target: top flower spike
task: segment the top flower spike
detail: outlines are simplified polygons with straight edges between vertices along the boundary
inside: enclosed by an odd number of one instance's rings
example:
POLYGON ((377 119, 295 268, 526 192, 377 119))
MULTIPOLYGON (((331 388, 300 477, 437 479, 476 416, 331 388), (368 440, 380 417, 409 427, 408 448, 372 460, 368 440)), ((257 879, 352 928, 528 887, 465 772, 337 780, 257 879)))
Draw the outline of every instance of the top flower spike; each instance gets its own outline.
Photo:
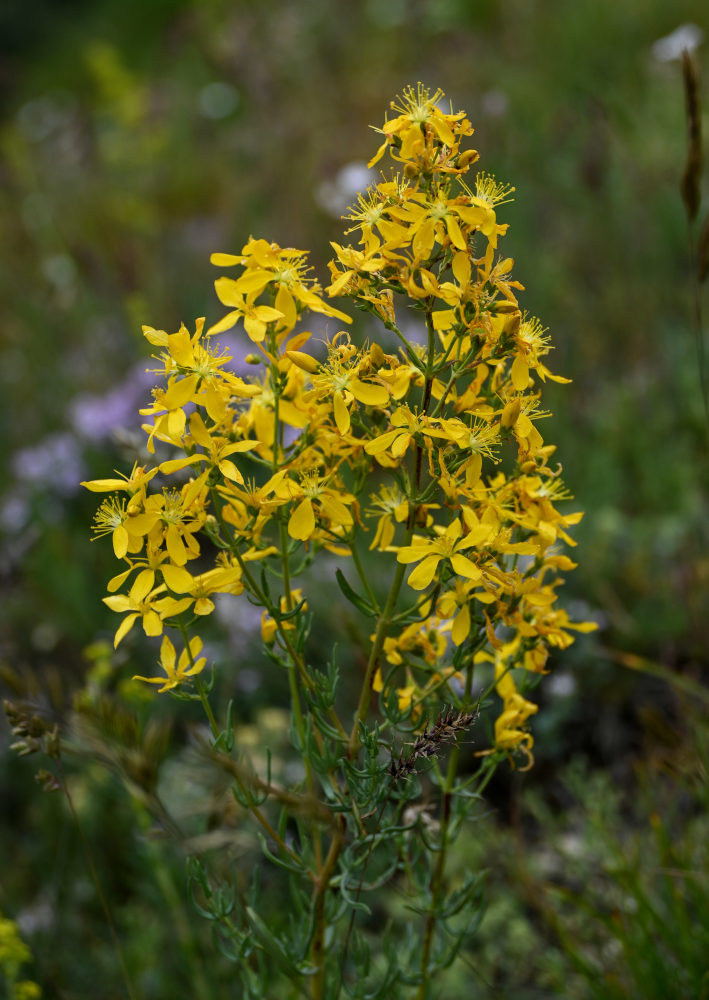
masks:
MULTIPOLYGON (((514 189, 481 172, 470 187, 463 177, 479 155, 460 146, 474 131, 464 112, 446 113, 440 109, 441 91, 430 94, 420 83, 391 104, 397 114, 378 130, 386 137, 372 164, 389 151, 397 173, 369 187, 347 214, 357 245, 332 244, 331 284, 324 292, 310 274, 306 252, 251 237, 239 253, 212 255, 216 267, 237 267, 236 277, 219 277, 214 284, 220 301, 231 310, 205 333, 201 319, 192 335, 185 327, 173 334, 145 327, 167 386, 153 390, 153 404, 143 409, 149 450, 167 453, 154 469, 85 484, 90 490, 122 493, 105 501, 96 520, 95 535, 112 534, 115 555, 128 566, 110 582, 106 606, 124 615, 114 640, 117 645, 139 621, 150 637, 170 628, 186 632, 185 615, 202 619, 214 611, 214 593, 242 594, 263 608, 263 641, 279 645, 285 661, 299 663, 301 682, 308 684, 304 648, 295 649, 309 630, 296 621, 304 605, 293 579, 320 549, 351 560, 366 598, 339 583, 360 612, 376 620, 356 719, 365 721, 373 691, 412 714, 436 709, 435 698, 461 699, 448 682, 464 675, 468 712, 474 666, 484 662, 504 707, 495 727, 496 748, 529 754, 533 741, 526 722, 537 710, 515 678, 545 671, 550 648, 566 648, 591 623, 573 623, 556 604, 563 572, 575 566, 556 546, 574 543, 568 531, 582 516, 556 509, 568 496, 537 423, 542 417, 540 383, 554 378, 544 361, 551 348, 544 326, 520 310, 512 259, 497 253, 507 227, 496 215, 514 189), (310 332, 295 327, 308 311, 349 322, 324 296, 342 296, 377 317, 400 344, 397 354, 388 339, 357 347, 343 330, 331 334, 324 360, 309 349, 310 332), (230 355, 212 343, 212 336, 241 322, 263 375, 244 381, 225 369, 230 355), (367 535, 378 573, 392 571, 389 595, 381 606, 358 554, 367 535), (409 339, 397 323, 397 307, 420 317, 426 344, 409 339), (258 560, 263 586, 248 567, 258 560), (205 558, 216 551, 214 566, 205 569, 205 558)), ((192 682, 206 662, 189 643, 179 656, 171 641, 163 643, 161 691, 192 682)))
POLYGON ((464 112, 446 114, 440 110, 439 103, 445 94, 439 89, 431 96, 427 89, 419 82, 415 91, 413 87, 406 87, 400 98, 391 102, 391 109, 400 113, 397 117, 387 121, 379 131, 387 137, 369 163, 370 168, 380 160, 388 147, 393 158, 402 162, 419 160, 424 170, 457 173, 466 169, 478 159, 478 152, 470 150, 463 154, 463 163, 456 163, 462 138, 473 134, 474 130, 464 112), (444 145, 434 143, 434 138, 444 145))

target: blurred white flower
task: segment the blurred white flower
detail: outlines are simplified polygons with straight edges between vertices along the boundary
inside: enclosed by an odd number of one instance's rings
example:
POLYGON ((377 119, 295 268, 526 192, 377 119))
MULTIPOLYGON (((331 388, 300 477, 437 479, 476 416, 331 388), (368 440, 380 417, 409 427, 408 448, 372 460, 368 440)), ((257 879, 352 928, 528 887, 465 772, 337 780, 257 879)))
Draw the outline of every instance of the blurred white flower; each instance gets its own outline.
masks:
POLYGON ((365 162, 354 161, 341 168, 333 180, 327 180, 321 183, 316 192, 316 199, 319 205, 336 218, 340 218, 345 211, 356 199, 356 195, 365 189, 375 179, 375 171, 368 168, 365 162))
POLYGON ((498 89, 491 89, 483 94, 481 100, 481 105, 484 116, 495 118, 504 116, 507 112, 509 104, 507 96, 504 92, 498 89))
POLYGON ((215 120, 225 118, 234 112, 240 101, 240 96, 238 90, 230 84, 219 81, 215 81, 203 87, 200 92, 199 98, 200 110, 205 117, 215 120))
POLYGON ((657 61, 666 62, 680 59, 684 50, 692 53, 701 43, 705 34, 696 24, 686 23, 679 26, 671 33, 657 40, 652 46, 651 51, 653 56, 657 61))

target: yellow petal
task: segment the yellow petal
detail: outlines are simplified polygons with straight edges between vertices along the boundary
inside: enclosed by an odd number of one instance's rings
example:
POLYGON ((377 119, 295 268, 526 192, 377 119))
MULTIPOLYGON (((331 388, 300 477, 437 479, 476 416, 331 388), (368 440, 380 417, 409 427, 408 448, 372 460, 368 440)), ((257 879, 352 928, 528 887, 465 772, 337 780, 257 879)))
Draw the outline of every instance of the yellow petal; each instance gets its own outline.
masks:
POLYGON ((205 456, 194 455, 189 457, 171 460, 166 461, 160 464, 159 469, 162 474, 169 475, 201 460, 204 460, 205 456))
POLYGON ((161 643, 160 658, 161 663, 166 672, 169 676, 173 677, 176 657, 175 647, 167 635, 165 635, 161 643))
POLYGON ((160 567, 163 578, 169 589, 176 593, 186 593, 190 592, 194 584, 193 578, 187 570, 180 566, 167 564, 160 567))
POLYGON ((471 270, 470 260, 466 252, 460 252, 454 255, 452 263, 452 270, 457 282, 461 286, 466 286, 470 278, 471 270))
POLYGON ((118 594, 103 598, 103 602, 113 611, 119 613, 126 611, 130 608, 130 601, 126 595, 118 594))
POLYGON ((244 327, 250 339, 256 343, 259 343, 265 339, 267 324, 259 319, 246 316, 244 319, 244 327))
POLYGON ((127 616, 121 623, 115 634, 114 641, 114 648, 116 648, 121 641, 128 633, 132 628, 136 620, 139 616, 136 612, 127 616))
POLYGON ((351 526, 353 523, 353 516, 345 504, 337 498, 333 496, 322 495, 320 499, 321 509, 330 521, 338 525, 351 526))
MULTIPOLYGON (((112 593, 121 587, 132 571, 132 568, 129 569, 111 578, 107 585, 107 590, 112 593)), ((558 561, 561 557, 557 557, 557 561, 556 565, 560 565, 558 561)), ((570 568, 574 568, 576 564, 572 564, 570 568)))
POLYGON ((527 602, 532 605, 541 607, 548 606, 554 603, 558 595, 552 591, 544 591, 546 592, 529 593, 524 595, 527 602))
POLYGON ((311 537, 315 530, 315 518, 312 503, 309 498, 305 498, 301 502, 295 509, 291 515, 288 525, 288 533, 293 538, 305 541, 311 537))
POLYGON ((348 433, 350 429, 350 416, 349 411, 345 403, 343 394, 341 390, 336 390, 333 399, 333 407, 336 425, 340 434, 344 435, 348 433))
POLYGON ((210 261, 213 265, 221 267, 228 267, 243 263, 243 259, 241 256, 225 253, 216 252, 211 254, 210 261))
POLYGON ((389 400, 389 393, 385 387, 377 384, 367 383, 355 378, 349 386, 349 388, 356 400, 366 405, 377 406, 385 406, 389 400))
POLYGON ((130 598, 134 606, 138 604, 148 595, 154 584, 155 574, 153 570, 149 569, 145 569, 139 573, 130 591, 130 598))
POLYGON ((503 409, 501 417, 501 426, 506 429, 511 427, 516 423, 521 411, 521 398, 515 397, 507 403, 503 409))
POLYGON ((529 369, 527 364, 524 360, 521 355, 517 355, 512 365, 510 373, 513 385, 517 391, 522 392, 527 388, 529 380, 529 369))
POLYGON ((470 614, 468 605, 465 605, 456 616, 453 625, 451 635, 453 641, 456 645, 460 645, 465 639, 469 633, 470 629, 470 614))
POLYGON ((365 452, 370 455, 375 455, 385 451, 401 432, 399 428, 385 433, 370 441, 365 446, 365 452))
POLYGON ((240 310, 233 310, 228 313, 219 321, 211 326, 208 331, 208 335, 214 335, 230 329, 235 326, 242 314, 240 310))
POLYGON ((223 460, 218 463, 218 466, 225 478, 240 484, 244 484, 244 480, 243 476, 234 463, 228 460, 223 460))
POLYGON ((316 372, 320 366, 320 362, 317 359, 306 353, 298 350, 290 349, 285 352, 285 356, 294 364, 302 370, 312 374, 316 372))
POLYGON ((167 529, 165 537, 166 547, 172 562, 179 566, 183 566, 187 560, 187 551, 179 531, 174 524, 170 524, 167 529))
POLYGON ((467 245, 465 239, 464 239, 457 221, 453 216, 446 216, 446 227, 451 241, 456 248, 462 251, 467 250, 467 245))
POLYGON ((157 613, 151 610, 143 616, 143 628, 146 636, 157 636, 162 634, 163 630, 163 625, 162 621, 157 613))
POLYGON ((127 481, 123 479, 101 479, 90 481, 83 481, 79 484, 93 492, 114 491, 120 489, 126 489, 128 485, 127 481))
POLYGON ((482 573, 478 566, 466 557, 458 553, 451 556, 450 560, 454 570, 461 576, 476 581, 482 578, 482 573))
POLYGON ((391 452, 393 456, 398 458, 404 455, 410 444, 412 439, 411 435, 407 433, 400 433, 391 445, 391 452))
POLYGON ((292 329, 295 325, 297 321, 297 312, 295 302, 292 295, 284 285, 281 285, 276 296, 275 305, 276 309, 282 313, 283 319, 282 326, 292 329))
POLYGON ((162 401, 165 407, 170 410, 179 408, 183 406, 192 399, 196 389, 198 380, 198 375, 192 375, 176 380, 171 379, 162 401))
POLYGON ((436 572, 436 570, 441 559, 441 555, 432 555, 427 557, 413 570, 408 579, 408 584, 414 589, 419 590, 423 589, 431 583, 436 572))
POLYGON ((127 554, 129 539, 128 533, 123 524, 120 524, 114 529, 112 537, 114 553, 117 558, 121 559, 127 554))

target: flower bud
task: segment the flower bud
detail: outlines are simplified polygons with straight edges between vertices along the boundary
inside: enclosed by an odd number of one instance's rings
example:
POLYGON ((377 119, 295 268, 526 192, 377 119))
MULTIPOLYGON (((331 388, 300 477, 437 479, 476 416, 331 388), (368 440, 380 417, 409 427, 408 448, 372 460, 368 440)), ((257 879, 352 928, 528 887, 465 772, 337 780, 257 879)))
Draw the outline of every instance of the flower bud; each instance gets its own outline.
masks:
POLYGON ((516 397, 508 402, 503 409, 501 419, 501 426, 505 429, 511 428, 516 422, 520 414, 521 408, 521 401, 520 397, 516 397))
POLYGON ((316 373, 320 365, 319 361, 311 356, 303 352, 295 350, 287 350, 285 355, 292 363, 302 370, 311 374, 316 373))
POLYGON ((463 152, 457 157, 456 163, 457 169, 466 170, 475 162, 479 159, 478 151, 470 149, 463 152))

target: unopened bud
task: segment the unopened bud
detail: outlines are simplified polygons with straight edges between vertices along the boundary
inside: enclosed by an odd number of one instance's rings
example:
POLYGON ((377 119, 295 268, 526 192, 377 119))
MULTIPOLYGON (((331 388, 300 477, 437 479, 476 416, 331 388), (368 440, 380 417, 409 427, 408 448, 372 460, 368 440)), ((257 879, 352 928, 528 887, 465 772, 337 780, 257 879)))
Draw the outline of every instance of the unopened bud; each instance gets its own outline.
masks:
POLYGON ((501 302, 496 305, 497 314, 503 316, 503 333, 514 336, 518 333, 521 323, 521 313, 518 306, 511 302, 501 302))
POLYGON ((479 159, 479 153, 475 150, 470 149, 463 152, 457 157, 456 166, 460 169, 467 169, 479 159))
POLYGON ((507 403, 502 411, 501 422, 501 426, 505 429, 511 428, 516 422, 520 414, 521 408, 521 399, 518 396, 507 403))
POLYGON ((261 364, 262 360, 261 356, 254 353, 250 353, 245 356, 245 362, 250 365, 257 365, 261 364))
POLYGON ((311 374, 316 373, 321 363, 311 356, 303 352, 295 350, 290 350, 285 352, 285 356, 295 365, 302 370, 311 374))

